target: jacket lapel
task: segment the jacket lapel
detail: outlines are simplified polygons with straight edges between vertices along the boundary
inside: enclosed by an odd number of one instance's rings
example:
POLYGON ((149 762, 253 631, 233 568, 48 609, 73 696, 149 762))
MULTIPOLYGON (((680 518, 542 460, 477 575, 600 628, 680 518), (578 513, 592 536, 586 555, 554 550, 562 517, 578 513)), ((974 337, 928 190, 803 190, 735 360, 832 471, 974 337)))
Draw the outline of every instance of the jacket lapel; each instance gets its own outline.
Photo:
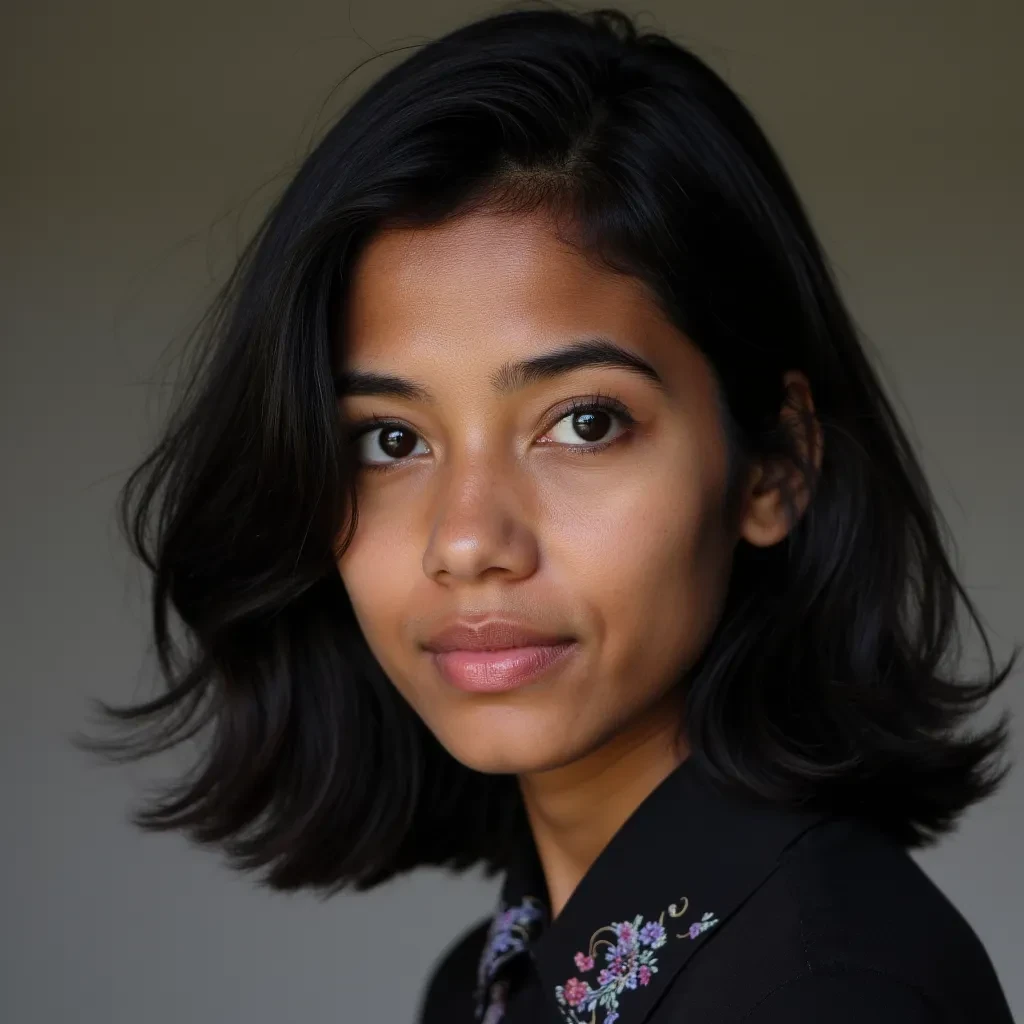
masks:
POLYGON ((692 756, 685 761, 650 794, 604 849, 554 922, 549 924, 543 875, 531 843, 510 871, 492 934, 497 945, 482 957, 479 993, 486 999, 487 985, 501 972, 503 953, 515 946, 512 956, 527 952, 534 962, 547 1000, 566 1024, 644 1024, 678 971, 729 922, 741 905, 774 871, 784 850, 825 815, 792 809, 717 788, 692 756))

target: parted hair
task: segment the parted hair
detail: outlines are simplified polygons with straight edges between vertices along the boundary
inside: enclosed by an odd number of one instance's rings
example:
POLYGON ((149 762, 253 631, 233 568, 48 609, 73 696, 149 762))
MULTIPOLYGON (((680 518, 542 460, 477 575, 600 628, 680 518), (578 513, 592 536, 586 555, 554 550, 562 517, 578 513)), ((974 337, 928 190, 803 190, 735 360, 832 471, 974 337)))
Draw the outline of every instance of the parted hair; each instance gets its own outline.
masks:
POLYGON ((786 170, 745 104, 710 67, 681 44, 611 9, 581 13, 543 6, 500 11, 419 47, 358 96, 316 144, 269 211, 196 329, 200 352, 158 440, 124 485, 117 511, 127 539, 150 573, 154 651, 162 682, 155 697, 120 707, 98 700, 99 734, 78 734, 76 742, 119 762, 188 744, 191 765, 132 811, 135 824, 150 830, 179 830, 275 889, 362 890, 422 864, 501 871, 506 851, 527 826, 516 779, 469 770, 444 749, 388 680, 361 633, 335 561, 357 528, 356 457, 338 411, 334 376, 350 271, 367 241, 385 225, 431 225, 485 207, 513 215, 544 208, 588 255, 643 282, 661 308, 707 357, 720 387, 734 467, 756 459, 804 470, 813 496, 783 542, 766 549, 739 542, 722 616, 699 661, 685 672, 685 730, 692 753, 718 782, 775 801, 826 808, 868 819, 905 846, 923 846, 952 829, 962 811, 992 792, 1006 775, 1007 712, 981 729, 967 723, 1011 672, 1020 648, 999 667, 983 624, 954 569, 953 541, 905 431, 836 286, 832 271, 786 170), (823 439, 821 468, 813 474, 793 431, 782 426, 783 374, 793 368, 807 374, 823 439), (962 669, 966 625, 982 640, 984 670, 969 677, 962 669))

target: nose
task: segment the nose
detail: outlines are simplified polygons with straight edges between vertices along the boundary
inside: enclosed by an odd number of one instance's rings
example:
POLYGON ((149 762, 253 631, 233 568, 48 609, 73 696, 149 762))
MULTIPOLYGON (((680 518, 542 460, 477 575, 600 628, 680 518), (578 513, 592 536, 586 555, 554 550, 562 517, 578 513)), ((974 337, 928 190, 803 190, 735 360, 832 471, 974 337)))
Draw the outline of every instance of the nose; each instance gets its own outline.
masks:
POLYGON ((537 567, 539 550, 535 533, 525 516, 523 487, 515 470, 501 469, 480 458, 450 468, 439 476, 434 507, 431 512, 431 527, 422 562, 424 572, 437 582, 470 581, 492 577, 514 580, 529 577, 537 567))

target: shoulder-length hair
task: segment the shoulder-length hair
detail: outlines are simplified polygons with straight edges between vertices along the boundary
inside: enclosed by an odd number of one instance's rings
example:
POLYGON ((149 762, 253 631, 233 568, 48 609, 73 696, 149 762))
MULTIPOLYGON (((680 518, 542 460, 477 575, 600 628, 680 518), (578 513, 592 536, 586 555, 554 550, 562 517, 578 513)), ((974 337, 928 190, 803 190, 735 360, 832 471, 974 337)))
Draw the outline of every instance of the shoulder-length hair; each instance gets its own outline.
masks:
POLYGON ((945 551, 949 533, 899 419, 867 359, 801 202, 775 152, 742 102, 704 62, 664 35, 644 31, 615 9, 582 14, 543 9, 503 11, 428 43, 374 82, 325 134, 270 211, 200 326, 207 343, 160 441, 124 486, 118 512, 134 551, 151 571, 154 645, 166 686, 154 700, 120 708, 97 702, 117 738, 77 740, 118 760, 136 759, 198 737, 198 760, 132 816, 146 830, 179 829, 276 889, 364 889, 421 864, 501 870, 505 851, 527 825, 514 777, 473 772, 445 751, 384 675, 358 627, 334 559, 355 530, 354 462, 335 399, 334 378, 349 271, 368 238, 385 224, 427 225, 480 208, 557 213, 583 251, 645 283, 665 314, 697 344, 717 373, 737 464, 750 458, 803 465, 799 443, 779 425, 785 370, 800 369, 809 377, 825 446, 810 505, 783 542, 764 550, 740 542, 724 612, 710 643, 686 679, 686 739, 714 780, 772 799, 866 817, 904 846, 922 846, 952 828, 960 812, 993 791, 1006 774, 1007 712, 989 729, 968 734, 958 727, 1009 675, 1020 649, 998 670, 985 630, 945 551), (979 679, 959 676, 961 606, 981 634, 988 667, 979 679))

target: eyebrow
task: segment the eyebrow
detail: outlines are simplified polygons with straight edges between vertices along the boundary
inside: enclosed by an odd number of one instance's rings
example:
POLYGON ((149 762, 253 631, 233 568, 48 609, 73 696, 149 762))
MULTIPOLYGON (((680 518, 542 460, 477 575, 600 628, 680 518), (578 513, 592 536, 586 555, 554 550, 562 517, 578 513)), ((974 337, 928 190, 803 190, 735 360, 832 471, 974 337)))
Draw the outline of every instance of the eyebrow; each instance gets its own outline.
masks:
MULTIPOLYGON (((507 395, 535 383, 556 378, 579 369, 600 366, 619 367, 638 374, 665 391, 665 384, 659 373, 648 361, 606 338, 595 337, 575 340, 551 352, 524 360, 506 362, 490 375, 489 381, 493 390, 500 395, 507 395)), ((362 370, 351 370, 335 375, 335 391, 338 396, 387 396, 426 402, 435 401, 431 390, 420 382, 394 374, 362 370)))

